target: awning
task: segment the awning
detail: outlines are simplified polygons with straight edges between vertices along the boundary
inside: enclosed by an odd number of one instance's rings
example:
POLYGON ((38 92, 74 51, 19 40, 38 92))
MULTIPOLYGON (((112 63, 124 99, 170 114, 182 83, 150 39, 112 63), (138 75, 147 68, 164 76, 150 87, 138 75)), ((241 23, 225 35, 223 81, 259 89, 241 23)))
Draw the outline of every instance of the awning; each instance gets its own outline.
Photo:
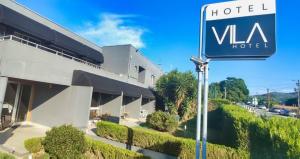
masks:
POLYGON ((87 61, 92 62, 98 64, 103 63, 104 59, 102 54, 99 51, 89 47, 86 45, 69 37, 38 22, 11 9, 4 6, 0 4, 0 23, 1 23, 14 28, 21 31, 29 34, 38 38, 42 39, 51 45, 51 44, 55 44, 55 45, 75 53, 80 57, 85 57, 87 61))
POLYGON ((123 92, 124 97, 125 96, 134 97, 139 97, 142 95, 143 98, 147 98, 154 99, 154 95, 150 89, 141 87, 127 83, 119 81, 105 77, 86 72, 85 71, 75 70, 73 74, 73 78, 72 85, 87 86, 92 86, 95 92, 110 94, 119 95, 123 92))

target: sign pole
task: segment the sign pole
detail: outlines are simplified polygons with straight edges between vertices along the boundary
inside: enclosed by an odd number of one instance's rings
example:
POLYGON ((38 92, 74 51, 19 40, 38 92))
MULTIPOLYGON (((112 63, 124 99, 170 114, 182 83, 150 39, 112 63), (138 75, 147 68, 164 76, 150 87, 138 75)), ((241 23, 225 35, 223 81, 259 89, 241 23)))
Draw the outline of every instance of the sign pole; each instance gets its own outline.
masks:
POLYGON ((196 135, 196 155, 196 159, 200 159, 200 151, 201 127, 201 115, 202 97, 202 83, 203 77, 204 67, 203 67, 205 62, 202 60, 203 44, 203 34, 204 16, 204 12, 207 7, 207 5, 203 5, 205 6, 202 6, 200 16, 200 25, 199 32, 200 30, 199 37, 199 45, 198 54, 199 52, 198 58, 194 57, 193 56, 190 60, 194 63, 196 67, 196 71, 198 75, 198 88, 197 107, 197 116, 196 135))
POLYGON ((196 139, 196 159, 200 159, 200 138, 201 134, 200 136, 201 130, 201 112, 202 96, 202 79, 203 73, 202 69, 200 65, 198 65, 196 69, 196 70, 198 74, 198 89, 197 106, 197 122, 196 139))
POLYGON ((203 38, 204 12, 207 6, 208 5, 203 5, 205 6, 201 7, 200 19, 199 36, 199 43, 198 58, 191 57, 191 61, 193 61, 196 66, 196 71, 198 75, 198 88, 197 107, 197 116, 196 135, 196 159, 200 159, 200 151, 201 127, 201 117, 202 95, 202 85, 203 71, 204 73, 203 66, 204 62, 202 60, 203 42, 203 38))
POLYGON ((252 0, 250 1, 230 1, 204 5, 201 10, 199 55, 199 58, 194 58, 190 59, 199 67, 198 78, 198 112, 197 116, 196 159, 199 159, 200 155, 199 152, 200 146, 198 145, 200 141, 199 137, 201 112, 201 93, 202 89, 201 87, 203 75, 200 73, 204 72, 204 93, 203 103, 202 138, 202 159, 207 159, 207 131, 208 109, 208 96, 209 86, 208 77, 209 69, 208 64, 210 60, 258 60, 265 59, 273 55, 276 51, 276 0, 252 0), (203 37, 203 30, 205 30, 205 40, 203 37), (205 45, 203 50, 204 43, 205 45))
POLYGON ((207 155, 206 150, 207 140, 207 126, 208 110, 208 94, 209 88, 208 75, 209 71, 208 64, 209 60, 208 59, 204 65, 204 99, 203 116, 203 124, 202 141, 202 159, 206 159, 206 153, 207 155))

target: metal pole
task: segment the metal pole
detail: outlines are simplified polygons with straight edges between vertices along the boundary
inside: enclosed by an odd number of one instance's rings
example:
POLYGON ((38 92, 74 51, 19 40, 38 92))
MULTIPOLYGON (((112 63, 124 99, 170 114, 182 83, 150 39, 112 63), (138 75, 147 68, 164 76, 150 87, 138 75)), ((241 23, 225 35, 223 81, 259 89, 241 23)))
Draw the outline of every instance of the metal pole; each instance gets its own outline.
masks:
POLYGON ((268 104, 268 108, 270 108, 270 91, 271 90, 267 89, 267 99, 268 103, 266 104, 268 104))
MULTIPOLYGON (((200 70, 198 70, 198 90, 197 107, 197 122, 196 139, 196 159, 200 159, 200 138, 201 134, 200 136, 201 130, 201 112, 202 96, 202 80, 203 72, 200 70)), ((200 67, 199 69, 201 69, 200 67)))
MULTIPOLYGON (((197 122, 196 129, 197 127, 196 134, 196 159, 200 159, 200 150, 201 126, 201 114, 202 96, 202 77, 203 75, 202 64, 196 64, 196 70, 198 73, 198 88, 197 107, 197 122)), ((208 5, 203 5, 201 8, 200 18, 199 39, 199 48, 198 52, 199 54, 198 56, 199 60, 202 60, 203 42, 203 26, 204 12, 207 6, 208 5)))
POLYGON ((208 78, 208 71, 209 71, 208 67, 208 63, 206 63, 205 65, 204 76, 205 74, 204 81, 204 100, 203 117, 203 131, 202 136, 203 134, 202 139, 202 159, 206 159, 206 150, 207 134, 207 126, 208 110, 208 91, 209 87, 208 78))
POLYGON ((223 88, 225 89, 225 99, 227 99, 227 87, 223 88))
POLYGON ((297 83, 298 89, 298 107, 300 107, 300 81, 299 79, 297 83))

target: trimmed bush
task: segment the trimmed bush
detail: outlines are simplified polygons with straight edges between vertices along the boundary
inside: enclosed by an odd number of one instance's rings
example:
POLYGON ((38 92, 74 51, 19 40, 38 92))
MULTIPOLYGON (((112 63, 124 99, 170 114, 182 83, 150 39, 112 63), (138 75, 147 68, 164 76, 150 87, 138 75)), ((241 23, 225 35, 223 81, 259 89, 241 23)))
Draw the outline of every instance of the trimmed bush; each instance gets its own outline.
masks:
POLYGON ((70 125, 62 125, 64 126, 56 127, 52 128, 50 131, 46 132, 46 136, 42 143, 44 147, 46 153, 48 153, 51 157, 60 158, 78 158, 83 155, 86 149, 86 143, 84 133, 70 125))
MULTIPOLYGON (((131 128, 113 123, 107 122, 102 121, 97 123, 97 135, 102 137, 129 144, 137 146, 143 148, 155 151, 164 153, 186 159, 195 158, 195 140, 188 139, 175 137, 169 134, 143 128, 131 128)), ((224 159, 233 159, 248 158, 248 156, 245 152, 219 145, 208 144, 208 157, 213 159, 217 158, 224 159)))
POLYGON ((168 132, 173 132, 178 126, 178 121, 177 121, 175 116, 170 114, 166 112, 158 111, 157 111, 153 113, 148 115, 146 120, 146 124, 150 127, 156 130, 168 132))
POLYGON ((32 139, 28 139, 24 141, 24 145, 27 150, 31 153, 35 153, 39 152, 43 150, 43 147, 42 142, 43 138, 30 138, 32 139))
MULTIPOLYGON (((97 159, 101 158, 102 159, 115 159, 113 158, 120 159, 150 159, 150 158, 139 153, 124 149, 112 146, 112 145, 107 144, 100 141, 96 141, 90 138, 86 137, 86 142, 87 146, 86 151, 83 155, 85 155, 81 158, 97 159)), ((48 154, 43 152, 43 146, 40 152, 31 152, 32 153, 34 158, 40 158, 47 159, 51 157, 48 154)), ((28 139, 32 144, 34 143, 38 145, 42 145, 42 138, 31 138, 33 139, 28 139)), ((26 147, 26 149, 30 152, 31 148, 26 147)), ((0 155, 0 159, 1 157, 1 153, 0 155)), ((76 157, 74 158, 78 158, 80 157, 76 157)), ((67 157, 62 157, 65 158, 67 157)), ((10 159, 12 158, 7 158, 10 159)))
POLYGON ((87 138, 88 148, 88 150, 86 154, 86 157, 90 158, 94 158, 113 159, 150 159, 150 158, 139 153, 116 147, 113 146, 102 142, 93 140, 89 138, 87 138))
POLYGON ((265 119, 258 117, 244 109, 238 106, 231 105, 227 105, 217 109, 221 114, 220 124, 218 124, 223 126, 218 130, 220 133, 220 139, 219 143, 242 150, 250 152, 250 158, 277 159, 287 158, 290 159, 296 159, 300 158, 300 121, 297 119, 289 118, 273 117, 269 119, 265 119))
POLYGON ((214 110, 218 108, 219 107, 223 106, 224 105, 228 105, 232 103, 229 101, 230 100, 215 98, 217 99, 210 99, 209 102, 209 110, 214 110))
POLYGON ((0 152, 0 159, 15 159, 15 157, 6 153, 4 153, 0 152))

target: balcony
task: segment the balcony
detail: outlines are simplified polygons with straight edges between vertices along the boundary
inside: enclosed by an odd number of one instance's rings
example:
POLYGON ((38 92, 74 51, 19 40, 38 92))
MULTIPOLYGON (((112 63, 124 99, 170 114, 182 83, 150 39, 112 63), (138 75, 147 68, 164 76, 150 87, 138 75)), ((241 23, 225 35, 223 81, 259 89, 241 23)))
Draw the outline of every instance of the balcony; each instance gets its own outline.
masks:
POLYGON ((64 58, 78 62, 89 66, 97 69, 101 69, 101 66, 99 65, 94 64, 87 61, 81 59, 64 53, 50 48, 44 46, 21 38, 13 35, 7 35, 9 36, 4 36, 0 37, 0 41, 5 41, 9 40, 18 42, 28 46, 43 50, 44 51, 51 53, 64 58))

